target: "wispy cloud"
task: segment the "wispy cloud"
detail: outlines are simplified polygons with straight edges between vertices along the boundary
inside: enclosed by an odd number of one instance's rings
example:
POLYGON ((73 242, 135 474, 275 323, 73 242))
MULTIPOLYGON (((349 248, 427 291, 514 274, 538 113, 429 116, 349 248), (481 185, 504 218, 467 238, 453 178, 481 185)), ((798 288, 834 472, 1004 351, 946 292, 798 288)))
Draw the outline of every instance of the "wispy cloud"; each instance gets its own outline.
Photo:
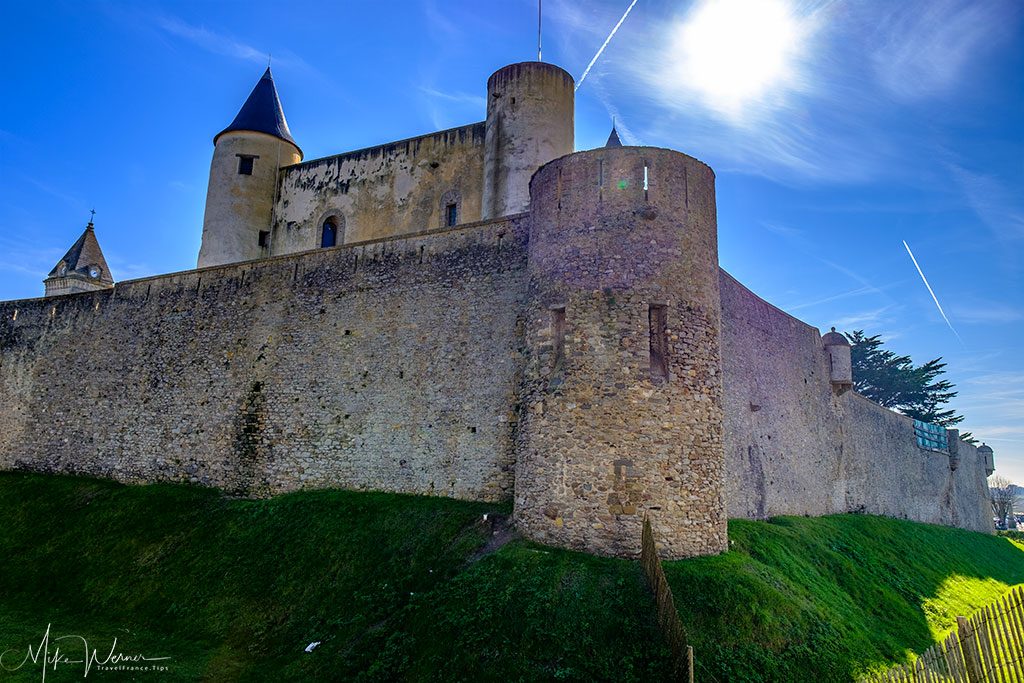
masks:
POLYGON ((1024 320, 1024 308, 995 302, 972 302, 968 304, 958 304, 950 307, 951 313, 960 323, 975 324, 983 324, 987 325, 1012 323, 1024 320))
POLYGON ((260 49, 227 35, 202 26, 192 25, 176 17, 163 15, 156 18, 157 26, 168 34, 187 41, 209 52, 226 56, 258 64, 266 65, 272 51, 274 64, 298 68, 312 72, 312 67, 295 54, 287 50, 272 50, 273 46, 268 46, 264 49, 260 49))
POLYGON ((76 210, 81 212, 83 218, 87 217, 87 213, 89 209, 85 201, 78 196, 65 191, 60 190, 47 183, 41 181, 33 177, 22 174, 19 176, 26 182, 42 192, 63 202, 76 210))
POLYGON ((803 309, 848 298, 869 294, 875 294, 878 290, 873 287, 860 287, 855 289, 794 305, 786 306, 785 310, 791 313, 803 309))
POLYGON ((867 46, 877 78, 890 94, 901 100, 919 100, 946 92, 965 77, 973 60, 986 50, 1012 36, 1012 22, 1007 19, 1019 11, 1020 5, 1009 0, 928 0, 928 2, 907 2, 887 3, 884 11, 875 13, 874 29, 867 37, 867 46))
POLYGON ((464 104, 482 110, 486 107, 486 98, 480 95, 464 93, 460 92, 450 93, 440 91, 433 88, 420 86, 419 90, 430 97, 460 104, 464 104))
MULTIPOLYGON (((795 40, 804 47, 788 55, 783 77, 741 103, 723 108, 701 91, 697 81, 714 83, 715 73, 690 74, 679 52, 680 35, 706 2, 685 3, 675 16, 639 3, 588 77, 580 97, 595 95, 608 108, 609 101, 623 109, 617 119, 646 143, 701 151, 701 156, 713 160, 717 171, 760 175, 785 184, 877 182, 883 176, 904 175, 931 187, 939 180, 918 168, 917 160, 930 153, 928 137, 893 122, 895 91, 915 100, 943 95, 966 83, 988 47, 1001 41, 1022 11, 1012 8, 1013 0, 979 3, 968 0, 866 0, 860 3, 839 3, 828 0, 782 0, 795 24, 795 40), (615 97, 601 96, 600 83, 615 97), (892 69, 882 69, 885 60, 893 60, 892 69), (952 40, 948 54, 942 45, 952 40)), ((582 69, 622 12, 617 6, 586 7, 565 0, 555 0, 544 7, 562 27, 563 48, 582 69)), ((731 73, 747 73, 737 64, 731 73)))
POLYGON ((996 238, 1002 241, 1009 239, 1014 240, 1024 238, 1024 200, 1019 191, 1011 191, 998 179, 992 176, 972 171, 956 163, 947 163, 946 166, 963 195, 968 205, 985 225, 992 231, 996 238))
MULTIPOLYGON (((54 266, 64 253, 63 249, 55 247, 43 246, 18 231, 4 231, 0 236, 0 271, 32 276, 41 280, 54 266)), ((69 240, 67 247, 71 244, 69 240)))
POLYGON ((810 258, 844 275, 861 286, 857 289, 829 296, 822 299, 786 307, 785 310, 795 310, 830 301, 860 294, 886 294, 885 290, 894 285, 878 286, 852 269, 830 259, 819 256, 811 242, 807 238, 802 230, 773 221, 762 221, 760 226, 784 239, 810 258))
POLYGON ((893 309, 892 305, 885 306, 856 313, 836 320, 835 327, 840 330, 867 329, 867 330, 878 329, 882 324, 887 322, 888 318, 885 314, 893 309))

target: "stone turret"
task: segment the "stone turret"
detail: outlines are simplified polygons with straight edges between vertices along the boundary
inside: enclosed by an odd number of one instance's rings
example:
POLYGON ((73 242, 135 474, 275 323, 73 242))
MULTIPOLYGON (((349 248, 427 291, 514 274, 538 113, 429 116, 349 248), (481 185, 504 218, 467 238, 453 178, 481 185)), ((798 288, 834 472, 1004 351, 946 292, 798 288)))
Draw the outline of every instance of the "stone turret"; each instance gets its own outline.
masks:
POLYGON ((977 450, 979 455, 983 462, 987 476, 991 476, 995 472, 994 459, 994 453, 992 448, 983 443, 977 450))
POLYGON ((494 218, 526 211, 529 204, 529 185, 531 177, 545 163, 574 151, 574 82, 572 76, 559 67, 543 62, 525 62, 506 66, 491 75, 487 83, 487 105, 482 218, 494 218))
POLYGON ((515 488, 515 516, 519 529, 533 540, 602 554, 635 556, 639 553, 643 517, 649 513, 664 557, 674 558, 722 552, 728 543, 723 499, 722 391, 720 349, 720 309, 714 171, 689 156, 665 149, 618 146, 571 154, 547 164, 532 177, 528 265, 531 301, 526 314, 527 345, 533 351, 525 371, 515 488))
POLYGON ((853 388, 851 345, 845 336, 832 327, 830 332, 822 336, 822 343, 829 360, 830 380, 835 395, 840 395, 853 388))
POLYGON ((45 296, 52 296, 105 289, 112 287, 114 282, 95 234, 94 225, 90 220, 82 234, 50 272, 44 281, 45 289, 45 296))
POLYGON ((231 124, 214 138, 215 147, 208 188, 198 266, 203 267, 254 259, 269 255, 270 228, 280 168, 300 162, 303 155, 289 131, 269 66, 231 124))

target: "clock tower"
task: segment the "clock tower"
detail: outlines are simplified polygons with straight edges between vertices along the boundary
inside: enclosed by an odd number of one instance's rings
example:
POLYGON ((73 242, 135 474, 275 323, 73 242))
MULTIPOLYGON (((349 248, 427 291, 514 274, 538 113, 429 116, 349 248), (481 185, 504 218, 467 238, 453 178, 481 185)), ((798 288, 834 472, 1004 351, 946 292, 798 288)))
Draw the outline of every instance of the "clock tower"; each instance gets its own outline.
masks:
POLYGON ((46 297, 112 288, 114 282, 96 237, 93 222, 90 220, 83 233, 50 272, 44 281, 46 297))

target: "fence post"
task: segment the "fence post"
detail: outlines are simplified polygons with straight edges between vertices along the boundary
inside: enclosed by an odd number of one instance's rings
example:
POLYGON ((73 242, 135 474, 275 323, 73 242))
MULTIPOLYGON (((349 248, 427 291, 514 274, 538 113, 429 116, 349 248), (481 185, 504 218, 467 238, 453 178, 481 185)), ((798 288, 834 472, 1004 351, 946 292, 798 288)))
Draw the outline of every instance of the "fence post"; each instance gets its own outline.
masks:
POLYGON ((646 514, 642 526, 641 563, 650 588, 654 595, 658 614, 658 622, 672 655, 674 675, 677 679, 687 678, 692 683, 693 671, 693 656, 692 649, 687 642, 688 638, 674 603, 674 598, 657 553, 651 525, 646 514))
POLYGON ((959 641, 964 656, 965 666, 970 683, 985 683, 982 672, 982 668, 977 645, 974 638, 974 631, 967 618, 958 615, 957 620, 959 641))

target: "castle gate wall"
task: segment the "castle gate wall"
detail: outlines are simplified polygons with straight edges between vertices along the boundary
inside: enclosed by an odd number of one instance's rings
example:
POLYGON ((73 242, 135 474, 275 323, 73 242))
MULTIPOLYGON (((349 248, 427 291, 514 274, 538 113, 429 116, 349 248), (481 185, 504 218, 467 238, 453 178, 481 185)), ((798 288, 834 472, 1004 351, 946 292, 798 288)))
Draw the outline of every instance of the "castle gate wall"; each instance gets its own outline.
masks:
POLYGON ((399 236, 446 225, 446 205, 456 203, 458 224, 467 224, 481 220, 481 203, 483 194, 485 123, 481 122, 401 141, 293 165, 282 170, 278 197, 275 204, 271 253, 277 255, 313 249, 320 246, 322 224, 329 216, 336 216, 339 224, 338 244, 399 236))
POLYGON ((729 518, 761 519, 778 515, 819 515, 850 512, 863 512, 985 531, 992 530, 984 463, 972 445, 959 441, 951 445, 959 457, 918 447, 911 419, 886 409, 851 391, 836 397, 830 384, 828 361, 817 330, 763 301, 726 273, 721 270, 722 342, 725 430, 726 496, 729 518))
POLYGON ((84 473, 127 481, 191 481, 253 496, 306 487, 334 486, 493 500, 511 497, 514 459, 512 440, 522 334, 517 316, 525 286, 526 230, 523 216, 458 229, 120 283, 113 290, 0 304, 0 468, 84 473))

